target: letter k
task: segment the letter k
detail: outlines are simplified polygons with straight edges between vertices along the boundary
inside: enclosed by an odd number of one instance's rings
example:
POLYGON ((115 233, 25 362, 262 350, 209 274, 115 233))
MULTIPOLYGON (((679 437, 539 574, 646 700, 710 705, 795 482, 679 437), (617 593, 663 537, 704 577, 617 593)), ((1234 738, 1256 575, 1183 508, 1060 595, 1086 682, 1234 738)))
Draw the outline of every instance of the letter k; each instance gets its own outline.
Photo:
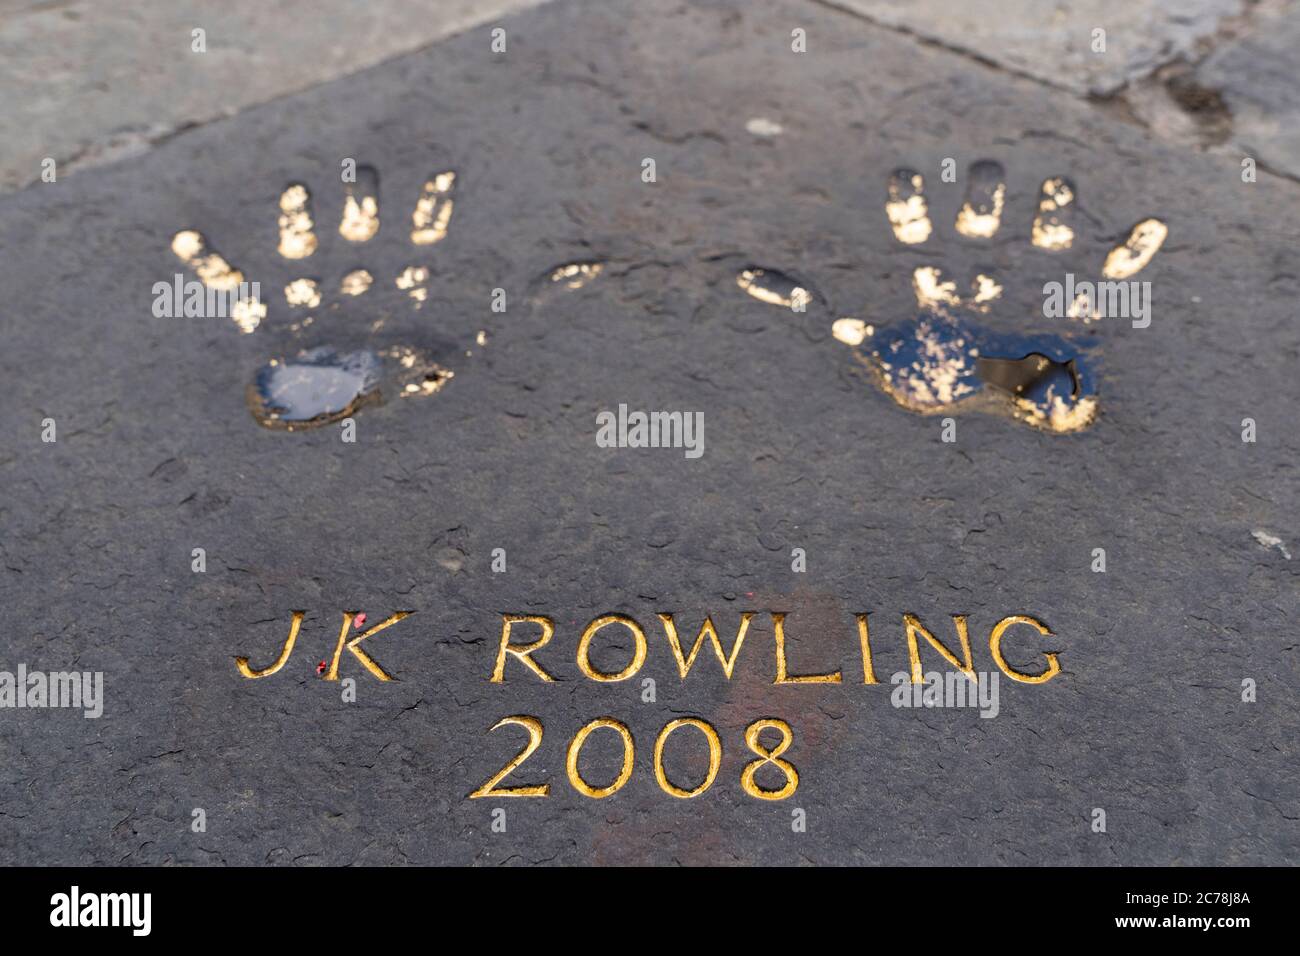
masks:
POLYGON ((324 679, 337 682, 340 657, 345 646, 362 664, 372 675, 382 681, 396 680, 390 675, 371 657, 359 647, 362 641, 414 613, 410 611, 398 612, 349 640, 347 638, 348 633, 358 612, 344 611, 342 625, 338 641, 329 670, 324 679))

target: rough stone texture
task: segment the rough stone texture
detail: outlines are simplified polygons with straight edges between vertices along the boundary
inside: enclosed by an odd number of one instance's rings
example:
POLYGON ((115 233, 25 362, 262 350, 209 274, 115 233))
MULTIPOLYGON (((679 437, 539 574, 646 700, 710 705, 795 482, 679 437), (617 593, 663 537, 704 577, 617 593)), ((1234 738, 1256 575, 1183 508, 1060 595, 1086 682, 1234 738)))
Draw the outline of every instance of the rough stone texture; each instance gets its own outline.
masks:
POLYGON ((1276 15, 1258 21, 1249 34, 1212 52, 1197 70, 1197 80, 1203 87, 1219 91, 1232 115, 1232 135, 1235 147, 1267 167, 1294 178, 1300 178, 1300 92, 1297 88, 1298 75, 1297 51, 1300 47, 1300 6, 1292 5, 1278 11, 1276 15))
POLYGON ((16 189, 40 179, 42 159, 52 157, 65 172, 137 154, 175 132, 364 68, 539 1, 534 0, 378 0, 298 0, 271 2, 264 0, 195 0, 41 3, 17 0, 0 5, 0 86, 5 92, 4 110, 0 110, 0 140, 6 144, 0 164, 0 191, 16 189), (207 53, 191 53, 191 30, 206 29, 207 53))
POLYGON ((1200 39, 1212 36, 1222 18, 1239 14, 1244 9, 1240 0, 1181 0, 1175 4, 1158 0, 1059 0, 1048 5, 1036 0, 966 0, 960 4, 942 0, 822 0, 828 4, 858 13, 877 23, 899 29, 1076 93, 1107 95, 1168 62, 1191 53, 1200 39), (1092 32, 1099 27, 1106 30, 1106 52, 1092 52, 1092 32))
MULTIPOLYGON (((1273 176, 1243 185, 1236 160, 1171 151, 1042 86, 991 72, 822 6, 562 0, 511 19, 511 53, 496 59, 471 35, 174 138, 142 158, 0 199, 0 289, 9 381, 0 412, 0 587, 8 621, 3 666, 106 671, 107 713, 97 722, 66 711, 0 711, 0 863, 1286 863, 1300 855, 1296 634, 1298 563, 1251 536, 1263 529, 1297 549, 1296 276, 1291 242, 1300 189, 1273 176), (1152 327, 1093 326, 1103 417, 1089 432, 1053 437, 995 417, 960 417, 957 443, 941 443, 939 420, 906 413, 870 386, 826 328, 841 313, 879 323, 911 314, 909 276, 919 263, 995 268, 1007 290, 989 325, 1042 329, 1042 282, 1095 271, 1106 249, 1148 214, 1166 218, 1171 238, 1146 273, 1156 296, 1152 327), (301 345, 356 340, 377 316, 389 335, 437 343, 489 327, 495 338, 439 396, 362 410, 354 446, 336 428, 290 435, 256 427, 242 395, 255 367, 291 340, 282 303, 259 333, 242 337, 227 320, 153 319, 151 284, 174 273, 170 237, 193 226, 269 289, 290 273, 275 262, 275 197, 291 177, 314 185, 323 246, 311 275, 365 263, 377 274, 375 297, 322 314, 301 345), (976 668, 989 670, 988 631, 1006 613, 1034 613, 1052 626, 1064 673, 1043 687, 1002 682, 1001 714, 891 708, 889 676, 908 665, 900 617, 909 610, 951 643, 950 613, 969 613, 976 668), (758 616, 729 683, 706 651, 683 684, 654 613, 673 610, 689 635, 708 612, 729 638, 745 609, 787 611, 793 669, 845 668, 841 686, 774 687, 772 624, 758 616), (722 768, 710 792, 686 803, 660 792, 651 770, 655 734, 683 714, 712 721, 724 741, 722 768), (576 794, 564 777, 565 749, 580 725, 607 714, 630 724, 638 746, 632 782, 603 802, 576 794), (942 157, 1001 159, 1010 174, 1005 227, 975 252, 950 229, 962 186, 938 183, 942 157), (706 454, 598 449, 594 415, 615 406, 703 411, 706 454), (649 655, 637 680, 603 686, 581 678, 573 654, 584 623, 611 610, 632 613, 648 631, 649 655), (759 802, 740 791, 745 725, 774 715, 792 723, 801 787, 787 802, 759 802), (381 685, 344 653, 360 699, 348 705, 314 670, 332 652, 341 609, 418 611, 366 645, 401 682, 381 685), (334 188, 343 154, 379 164, 386 225, 369 251, 339 250, 334 188), (1027 243, 1038 183, 1058 172, 1073 176, 1087 217, 1074 253, 1052 258, 1027 243), (921 249, 895 245, 882 212, 885 177, 900 162, 928 172, 937 236, 921 249), (506 684, 489 684, 502 611, 553 615, 559 632, 540 658, 559 678, 545 685, 510 661, 506 684), (451 237, 414 258, 404 239, 409 203, 426 172, 451 166, 462 174, 451 237), (739 294, 733 276, 750 261, 802 275, 826 300, 802 321, 739 294), (519 728, 488 729, 513 713, 543 720, 544 744, 512 779, 552 785, 546 800, 468 800, 524 743, 519 728), (527 304, 533 281, 561 262, 606 259, 608 271, 586 290, 527 304), (277 676, 244 680, 231 659, 273 660, 295 608, 309 611, 295 654, 277 676), (432 268, 430 302, 413 312, 391 277, 413 258, 432 268), (879 686, 861 686, 853 614, 870 610, 879 686), (781 123, 784 134, 760 139, 745 131, 754 116, 781 123), (793 25, 808 29, 811 54, 789 52, 793 25), (791 573, 790 548, 807 549, 808 573, 791 573), (58 443, 40 443, 42 418, 58 420, 58 443), (642 158, 657 159, 658 183, 640 182, 642 158), (191 548, 207 549, 207 573, 190 572, 191 548), (508 832, 490 832, 492 807, 507 809, 508 832), (1094 547, 1107 549, 1108 573, 1089 572, 1094 547), (192 808, 207 809, 207 833, 189 831, 192 808), (1108 833, 1090 832, 1092 808, 1107 810, 1108 833), (1259 442, 1240 441, 1242 418, 1258 421, 1259 442), (496 287, 510 293, 506 315, 489 311, 496 287), (642 703, 641 677, 657 681, 658 703, 642 703), (507 549, 508 572, 489 572, 495 547, 507 549), (1243 678, 1258 682, 1258 703, 1241 702, 1243 678), (791 832, 793 807, 807 811, 807 833, 791 832)), ((681 782, 703 773, 698 739, 686 730, 669 746, 668 772, 681 782)), ((592 781, 612 779, 618 751, 602 731, 583 754, 592 781)), ((1042 665, 1035 641, 1015 639, 1011 655, 1023 667, 1042 665)), ((627 660, 610 642, 595 663, 612 670, 627 660)))

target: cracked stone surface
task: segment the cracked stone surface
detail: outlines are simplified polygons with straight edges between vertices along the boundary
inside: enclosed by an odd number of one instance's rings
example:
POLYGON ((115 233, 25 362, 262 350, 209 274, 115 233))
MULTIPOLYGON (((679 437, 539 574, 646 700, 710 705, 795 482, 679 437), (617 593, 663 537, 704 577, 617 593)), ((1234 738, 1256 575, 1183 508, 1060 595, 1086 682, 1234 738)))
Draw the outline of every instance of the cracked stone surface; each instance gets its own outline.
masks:
POLYGON ((971 0, 958 4, 937 0, 823 0, 830 5, 851 10, 879 24, 901 30, 1076 93, 1110 95, 1132 80, 1148 75, 1163 64, 1194 52, 1197 42, 1212 35, 1222 19, 1242 13, 1241 0, 1188 0, 1174 4, 1153 0, 1061 0, 1049 4, 1028 0, 971 0), (1093 30, 1106 30, 1106 51, 1093 52, 1093 30))
MULTIPOLYGON (((0 710, 0 862, 57 863, 829 863, 1280 864, 1300 855, 1297 593, 1298 552, 1294 223, 1300 188, 1275 176, 1244 185, 1236 159, 1174 150, 1039 84, 997 73, 825 6, 780 1, 757 14, 745 2, 555 2, 514 17, 505 58, 471 34, 170 139, 145 156, 0 199, 0 312, 10 373, 0 411, 0 580, 8 621, 3 668, 104 671, 107 700, 99 721, 68 711, 0 710), (992 269, 1007 291, 985 321, 999 332, 1062 330, 1042 313, 1042 284, 1095 270, 1105 252, 1147 215, 1167 221, 1170 237, 1147 271, 1155 303, 1149 329, 1106 321, 1076 333, 1096 362, 1101 418, 1079 435, 1049 435, 997 417, 958 415, 956 443, 876 390, 828 330, 844 314, 880 324, 915 314, 909 283, 917 265, 992 269), (392 339, 427 344, 457 372, 439 394, 362 408, 353 445, 334 426, 294 434, 257 427, 243 393, 261 363, 296 346, 360 347, 392 339), (1052 640, 1007 639, 1013 664, 1038 670, 1044 649, 1059 651, 1062 673, 1041 687, 1001 681, 1000 715, 891 707, 889 675, 907 669, 904 611, 954 644, 950 614, 968 614, 976 669, 991 670, 988 631, 1005 614, 1032 614, 1052 626, 1052 640), (191 227, 270 291, 265 325, 245 336, 227 319, 155 319, 152 286, 179 270, 169 244, 191 227), (707 651, 681 681, 655 613, 673 611, 686 641, 709 613, 728 642, 744 611, 784 611, 794 671, 844 669, 841 685, 775 686, 772 622, 759 612, 729 682, 707 651), (684 802, 662 793, 652 772, 655 735, 681 715, 709 720, 723 741, 722 768, 708 793, 684 802), (607 715, 629 724, 638 747, 631 782, 604 801, 577 794, 565 778, 565 749, 581 725, 607 715), (597 448, 595 414, 618 406, 703 412, 706 453, 597 448), (584 624, 610 611, 632 614, 646 630, 649 652, 636 679, 601 685, 581 676, 574 655, 584 624), (745 726, 766 716, 790 722, 800 788, 785 802, 756 801, 741 790, 745 726), (354 704, 316 670, 332 654, 342 611, 417 612, 363 645, 399 681, 381 684, 344 651, 340 672, 358 681, 354 704), (965 168, 987 157, 1007 167, 1004 229, 981 246, 953 235, 965 168), (382 229, 370 247, 346 247, 337 237, 341 156, 379 168, 382 229), (296 271, 326 279, 365 265, 375 289, 297 330, 277 290, 296 271), (1040 183, 1058 173, 1074 178, 1083 217, 1073 250, 1051 257, 1027 241, 1040 183), (896 244, 883 211, 886 178, 899 164, 925 171, 936 235, 923 247, 896 244), (512 659, 503 684, 489 683, 504 612, 553 616, 558 633, 537 656, 557 680, 544 684, 512 659), (276 201, 288 181, 311 184, 322 248, 305 266, 276 260, 276 201), (445 241, 412 251, 408 215, 425 175, 457 170, 456 209, 445 241), (517 713, 543 722, 543 744, 507 782, 551 785, 546 799, 467 799, 523 747, 520 728, 488 729, 517 713), (741 295, 734 276, 751 263, 788 271, 817 292, 803 317, 741 295), (271 662, 297 609, 308 611, 294 652, 279 674, 248 681, 232 659, 271 662), (543 281, 559 265, 593 260, 606 267, 587 287, 566 293, 543 281), (878 686, 863 686, 853 614, 869 610, 878 686), (419 309, 393 279, 412 263, 428 268, 428 298, 419 309), (810 54, 790 52, 793 27, 808 30, 810 54), (492 332, 487 349, 458 350, 480 328, 492 332), (942 184, 937 170, 956 157, 959 182, 942 184), (806 549, 808 572, 791 573, 793 547, 806 549), (40 442, 43 418, 56 419, 58 442, 40 442), (1090 831, 1094 807, 1107 811, 1107 833, 1090 831), (1107 549, 1107 573, 1089 570, 1096 547, 1107 549), (506 549, 507 572, 491 572, 492 549, 506 549), (494 807, 506 808, 507 832, 491 832, 494 807), (207 832, 190 832, 193 809, 206 810, 207 832), (806 811, 807 833, 791 832, 792 809, 806 811), (657 183, 641 182, 644 158, 656 159, 657 183), (206 549, 207 572, 190 571, 195 547, 206 549), (1256 681, 1258 702, 1242 703, 1242 680, 1256 681)), ((699 736, 683 730, 664 756, 672 780, 698 781, 706 768, 699 736)), ((602 785, 618 771, 613 733, 590 738, 581 768, 602 785)), ((606 671, 623 666, 631 645, 610 639, 592 657, 606 671)))

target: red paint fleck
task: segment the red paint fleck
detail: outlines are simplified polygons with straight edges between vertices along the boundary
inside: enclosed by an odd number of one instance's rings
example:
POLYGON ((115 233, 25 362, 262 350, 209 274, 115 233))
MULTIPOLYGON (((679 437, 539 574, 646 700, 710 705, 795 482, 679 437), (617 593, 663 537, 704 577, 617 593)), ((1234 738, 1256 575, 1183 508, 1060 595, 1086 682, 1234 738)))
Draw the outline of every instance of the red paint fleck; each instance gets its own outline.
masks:
POLYGON ((367 615, 363 612, 355 615, 353 622, 354 629, 360 629, 365 623, 367 615))

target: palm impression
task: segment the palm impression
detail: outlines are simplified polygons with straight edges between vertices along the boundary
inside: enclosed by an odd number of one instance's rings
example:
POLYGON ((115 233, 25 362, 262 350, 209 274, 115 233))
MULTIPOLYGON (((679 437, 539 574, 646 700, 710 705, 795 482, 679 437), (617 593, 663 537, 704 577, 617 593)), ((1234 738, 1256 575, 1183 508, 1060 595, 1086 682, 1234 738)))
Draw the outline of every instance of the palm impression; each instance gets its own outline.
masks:
MULTIPOLYGON (((912 283, 918 309, 916 316, 878 329, 855 317, 839 318, 831 327, 835 339, 850 347, 878 387, 904 409, 923 414, 981 411, 1004 415, 1044 430, 1061 433, 1080 431, 1095 422, 1099 409, 1094 378, 1074 332, 1099 318, 1096 294, 1080 293, 1067 305, 1067 335, 1042 333, 1040 324, 1013 335, 983 328, 978 319, 995 307, 1004 289, 996 276, 980 270, 963 289, 938 266, 926 265, 914 269, 912 283)), ((977 244, 992 239, 1001 229, 1006 196, 1005 173, 999 162, 983 160, 973 164, 967 174, 965 196, 953 227, 962 240, 977 244)), ((1076 240, 1077 193, 1071 180, 1055 176, 1042 183, 1037 212, 1027 234, 1033 248, 1049 254, 1072 248, 1076 240)), ((903 167, 890 174, 884 212, 897 244, 922 247, 934 232, 921 174, 903 167)), ((1148 265, 1166 238, 1167 228, 1157 219, 1145 219, 1133 227, 1127 239, 1108 253, 1099 269, 1102 281, 1128 280, 1148 265)), ((802 310, 815 296, 786 272, 750 266, 737 276, 738 287, 762 302, 802 310)))
MULTIPOLYGON (((337 421, 388 395, 411 398, 436 394, 455 373, 443 363, 469 356, 487 343, 485 329, 456 338, 428 323, 413 330, 404 322, 405 335, 396 335, 388 329, 389 312, 382 308, 360 310, 349 305, 375 299, 377 278, 369 267, 341 264, 375 238, 381 227, 378 175, 372 167, 360 166, 353 182, 346 182, 336 240, 318 237, 311 194, 303 183, 290 183, 279 196, 277 262, 289 271, 280 302, 248 297, 230 307, 230 317, 243 334, 267 336, 278 348, 256 372, 245 394, 254 419, 266 427, 292 431, 337 421), (327 278, 309 268, 314 262, 333 269, 327 278)), ((446 239, 454 208, 455 172, 445 170, 426 179, 409 219, 409 244, 416 251, 446 239)), ((179 231, 172 240, 172 252, 209 288, 231 293, 245 282, 244 273, 225 259, 199 230, 179 231)), ((429 267, 412 263, 386 279, 410 312, 420 310, 429 299, 429 267)))

